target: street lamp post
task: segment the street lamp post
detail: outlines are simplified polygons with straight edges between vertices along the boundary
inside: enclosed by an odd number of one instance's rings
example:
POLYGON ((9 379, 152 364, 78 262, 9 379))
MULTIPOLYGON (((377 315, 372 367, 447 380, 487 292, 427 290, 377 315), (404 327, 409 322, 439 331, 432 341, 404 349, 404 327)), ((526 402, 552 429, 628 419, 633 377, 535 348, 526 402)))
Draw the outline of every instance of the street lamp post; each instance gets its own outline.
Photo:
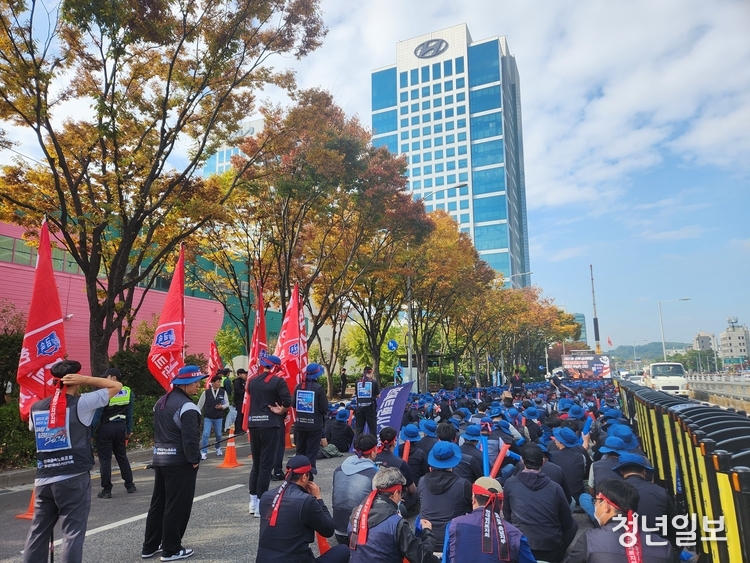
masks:
POLYGON ((659 310, 659 314, 661 334, 662 343, 663 351, 663 360, 665 361, 667 360, 665 340, 664 334, 662 313, 662 309, 661 307, 662 303, 681 301, 687 301, 691 298, 680 298, 678 299, 674 299, 662 301, 658 301, 659 310))

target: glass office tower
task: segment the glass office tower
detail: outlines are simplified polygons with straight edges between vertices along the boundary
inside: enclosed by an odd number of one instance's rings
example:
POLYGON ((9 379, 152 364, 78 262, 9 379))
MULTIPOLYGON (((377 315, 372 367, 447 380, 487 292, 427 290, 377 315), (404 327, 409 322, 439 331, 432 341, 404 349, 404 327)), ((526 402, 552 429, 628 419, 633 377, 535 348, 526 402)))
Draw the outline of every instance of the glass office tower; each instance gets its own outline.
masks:
POLYGON ((372 114, 373 144, 386 147, 393 153, 407 155, 409 186, 415 200, 422 199, 428 211, 443 209, 453 217, 462 231, 469 234, 481 256, 515 288, 530 284, 519 81, 515 59, 510 53, 505 36, 473 42, 466 25, 460 25, 400 42, 397 46, 396 64, 372 71, 372 114))

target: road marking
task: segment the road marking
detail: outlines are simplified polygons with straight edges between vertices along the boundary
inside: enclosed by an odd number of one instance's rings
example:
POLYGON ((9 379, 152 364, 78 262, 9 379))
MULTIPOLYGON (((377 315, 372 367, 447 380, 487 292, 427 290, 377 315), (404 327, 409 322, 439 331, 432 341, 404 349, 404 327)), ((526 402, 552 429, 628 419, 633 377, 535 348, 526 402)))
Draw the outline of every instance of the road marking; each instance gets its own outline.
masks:
MULTIPOLYGON (((86 537, 109 530, 147 518, 148 513, 144 513, 138 515, 89 530, 85 533, 86 537)), ((199 501, 234 490, 245 487, 245 484, 238 484, 211 492, 194 498, 194 502, 199 501)), ((61 545, 62 541, 61 539, 54 541, 55 546, 61 545)))

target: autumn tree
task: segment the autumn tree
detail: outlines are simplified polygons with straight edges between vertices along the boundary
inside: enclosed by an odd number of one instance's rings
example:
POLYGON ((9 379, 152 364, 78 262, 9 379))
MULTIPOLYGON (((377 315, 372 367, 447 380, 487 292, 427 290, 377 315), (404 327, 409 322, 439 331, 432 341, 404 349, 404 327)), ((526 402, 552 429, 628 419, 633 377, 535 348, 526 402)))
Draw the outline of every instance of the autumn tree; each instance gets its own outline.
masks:
POLYGON ((413 338, 421 391, 427 388, 427 371, 430 346, 442 323, 459 300, 481 292, 494 278, 494 271, 479 256, 467 234, 459 232, 456 224, 446 212, 437 211, 430 214, 435 223, 435 229, 424 242, 413 250, 410 263, 413 274, 410 278, 410 286, 413 303, 411 309, 413 338))
POLYGON ((219 212, 234 188, 199 179, 196 175, 208 154, 225 142, 234 142, 240 121, 253 110, 256 90, 270 83, 289 90, 294 84, 291 72, 273 70, 267 63, 272 55, 287 54, 300 58, 319 46, 324 30, 317 0, 239 0, 230 4, 210 1, 145 3, 139 2, 94 3, 70 0, 51 6, 25 1, 0 3, 0 119, 33 137, 40 152, 39 160, 20 160, 0 172, 0 219, 21 224, 34 233, 46 213, 52 228, 84 274, 90 317, 91 368, 98 373, 106 368, 109 339, 131 316, 138 284, 148 284, 174 254, 175 248, 219 212))

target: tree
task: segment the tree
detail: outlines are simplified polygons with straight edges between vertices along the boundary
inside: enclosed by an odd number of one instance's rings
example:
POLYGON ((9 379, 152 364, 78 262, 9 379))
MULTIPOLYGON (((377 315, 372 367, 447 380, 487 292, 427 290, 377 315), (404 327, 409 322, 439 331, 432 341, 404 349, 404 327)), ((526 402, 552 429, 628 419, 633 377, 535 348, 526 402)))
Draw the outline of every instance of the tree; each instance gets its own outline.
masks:
POLYGON ((241 119, 253 110, 256 90, 270 83, 288 89, 294 86, 291 72, 276 72, 265 64, 273 54, 291 54, 300 58, 319 46, 324 31, 317 0, 241 0, 230 4, 209 2, 115 3, 103 4, 72 0, 58 4, 56 14, 34 0, 28 4, 3 2, 0 14, 0 119, 31 132, 42 154, 40 162, 18 161, 0 173, 0 219, 24 225, 33 234, 44 216, 84 273, 90 316, 91 367, 98 373, 106 367, 109 338, 133 318, 135 288, 143 284, 148 288, 180 244, 220 212, 236 182, 227 187, 195 177, 207 156, 224 142, 234 141, 241 119), (76 114, 65 118, 74 106, 76 114))
POLYGON ((428 357, 432 341, 444 320, 450 313, 458 300, 478 293, 494 279, 494 272, 486 262, 482 261, 467 234, 459 232, 456 224, 447 213, 440 211, 432 212, 431 217, 435 223, 435 229, 424 242, 413 250, 410 263, 413 274, 411 278, 411 291, 414 304, 411 309, 412 321, 412 331, 421 390, 427 389, 427 379, 428 357))

